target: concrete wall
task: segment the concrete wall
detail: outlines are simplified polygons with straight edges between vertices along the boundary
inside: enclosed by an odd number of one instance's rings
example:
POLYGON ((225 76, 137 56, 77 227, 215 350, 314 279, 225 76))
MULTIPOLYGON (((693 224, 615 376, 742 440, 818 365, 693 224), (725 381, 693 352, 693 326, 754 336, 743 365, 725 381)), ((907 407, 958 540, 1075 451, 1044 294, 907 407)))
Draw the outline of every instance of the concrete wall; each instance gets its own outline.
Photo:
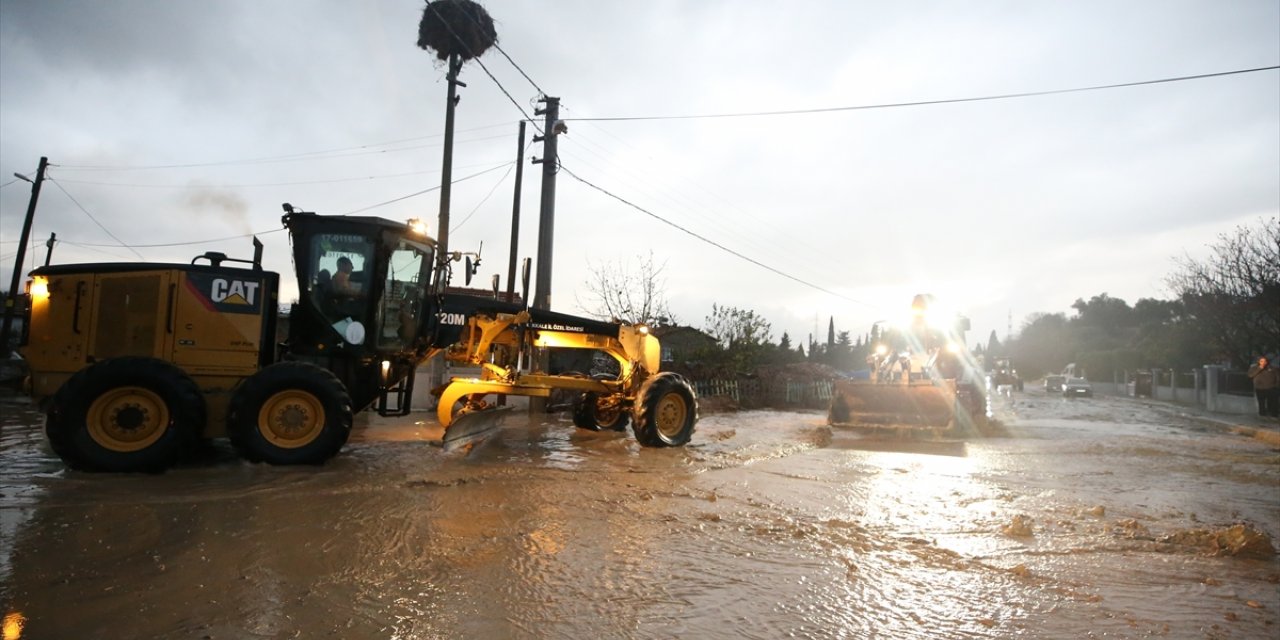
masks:
MULTIPOLYGON (((1214 366, 1206 366, 1196 372, 1197 388, 1153 384, 1152 391, 1153 399, 1179 404, 1202 407, 1212 412, 1228 415, 1244 415, 1257 414, 1257 405, 1254 397, 1219 393, 1217 387, 1217 374, 1220 367, 1214 366)), ((1124 396, 1132 396, 1131 383, 1127 380, 1110 383, 1101 382, 1092 382, 1096 393, 1103 395, 1124 396)))

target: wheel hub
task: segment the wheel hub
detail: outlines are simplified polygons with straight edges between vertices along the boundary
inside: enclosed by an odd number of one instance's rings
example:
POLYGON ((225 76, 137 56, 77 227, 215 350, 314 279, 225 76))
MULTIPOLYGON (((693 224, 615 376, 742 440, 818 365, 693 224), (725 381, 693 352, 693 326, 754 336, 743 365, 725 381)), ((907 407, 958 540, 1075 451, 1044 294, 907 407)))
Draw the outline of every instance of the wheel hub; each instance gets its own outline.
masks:
POLYGON ((673 438, 679 435, 685 423, 688 409, 683 399, 675 393, 665 395, 658 404, 655 417, 655 421, 659 431, 664 437, 673 438))
POLYGON ((154 392, 144 387, 126 386, 109 390, 96 398, 90 406, 86 416, 86 425, 90 436, 99 445, 109 450, 119 452, 130 452, 142 450, 158 441, 168 428, 170 420, 169 410, 164 400, 154 392))
POLYGON ((259 432, 267 440, 277 446, 284 448, 295 448, 304 446, 316 439, 322 431, 326 419, 324 409, 317 397, 305 391, 293 389, 276 393, 264 404, 259 414, 259 432))

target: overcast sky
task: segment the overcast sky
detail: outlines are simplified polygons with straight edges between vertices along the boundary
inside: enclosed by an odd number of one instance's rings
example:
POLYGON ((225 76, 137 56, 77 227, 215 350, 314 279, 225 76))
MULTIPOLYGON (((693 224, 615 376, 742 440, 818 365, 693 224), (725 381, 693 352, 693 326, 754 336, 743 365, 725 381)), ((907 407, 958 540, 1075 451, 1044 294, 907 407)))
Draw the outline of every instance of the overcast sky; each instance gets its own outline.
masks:
MULTIPOLYGON (((713 303, 754 310, 797 342, 825 336, 828 318, 855 335, 902 313, 915 293, 929 292, 972 319, 971 343, 1018 328, 1032 312, 1069 313, 1072 301, 1104 293, 1127 300, 1172 297, 1163 282, 1177 256, 1202 257, 1218 235, 1280 214, 1280 72, 1272 70, 1177 82, 1022 98, 775 116, 619 121, 591 119, 805 110, 997 96, 1217 73, 1280 65, 1280 2, 1273 0, 1006 2, 488 1, 502 48, 532 83, 495 49, 480 59, 463 67, 454 164, 454 186, 450 248, 483 251, 482 279, 507 272, 518 120, 533 113, 539 90, 561 98, 570 131, 560 141, 552 300, 555 310, 580 313, 591 268, 650 254, 666 268, 667 294, 680 323, 701 326, 713 303), (636 206, 606 196, 568 171, 636 206)), ((280 203, 287 202, 321 213, 347 213, 440 185, 446 85, 442 65, 415 45, 422 1, 0 0, 0 185, 34 172, 41 155, 54 164, 39 203, 27 267, 44 260, 44 239, 57 232, 54 263, 145 260, 184 262, 207 250, 250 257, 250 239, 178 245, 257 232, 265 243, 267 267, 289 275, 285 298, 296 295, 280 203)), ((17 181, 0 189, 0 288, 7 288, 31 185, 17 181)), ((525 164, 520 256, 536 252, 540 166, 525 164)), ((363 212, 395 220, 423 216, 435 230, 440 196, 433 191, 363 212)))

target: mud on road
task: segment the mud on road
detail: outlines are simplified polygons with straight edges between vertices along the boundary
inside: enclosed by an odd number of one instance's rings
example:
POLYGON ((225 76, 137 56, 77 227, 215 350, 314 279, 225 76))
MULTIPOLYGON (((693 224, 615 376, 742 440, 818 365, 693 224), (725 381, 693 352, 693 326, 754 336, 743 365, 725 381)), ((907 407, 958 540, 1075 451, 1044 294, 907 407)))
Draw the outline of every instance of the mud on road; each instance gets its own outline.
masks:
POLYGON ((20 405, 4 404, 0 440, 0 592, 5 638, 690 638, 865 637, 922 638, 1089 637, 1276 638, 1280 608, 1280 452, 1272 445, 1224 432, 1174 411, 1112 398, 1072 401, 1028 391, 998 408, 1010 435, 961 443, 872 442, 824 425, 824 416, 810 413, 752 412, 705 416, 690 447, 642 450, 629 434, 580 432, 565 421, 531 425, 509 419, 500 436, 466 454, 446 454, 425 415, 362 423, 344 453, 323 467, 282 468, 242 463, 225 449, 162 475, 93 475, 66 471, 44 444, 37 415, 20 405))

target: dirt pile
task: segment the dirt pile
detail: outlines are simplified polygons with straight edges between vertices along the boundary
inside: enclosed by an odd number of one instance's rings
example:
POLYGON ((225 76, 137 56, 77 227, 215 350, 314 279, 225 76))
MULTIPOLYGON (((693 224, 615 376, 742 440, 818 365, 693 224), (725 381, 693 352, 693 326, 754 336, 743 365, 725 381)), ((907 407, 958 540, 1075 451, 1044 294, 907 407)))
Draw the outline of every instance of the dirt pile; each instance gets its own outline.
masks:
POLYGON ((1196 529, 1179 531, 1159 538, 1158 542, 1201 548, 1217 556, 1232 556, 1258 558, 1270 558, 1276 554, 1276 550, 1269 536, 1265 533, 1247 524, 1237 524, 1229 527, 1214 529, 1196 529))

